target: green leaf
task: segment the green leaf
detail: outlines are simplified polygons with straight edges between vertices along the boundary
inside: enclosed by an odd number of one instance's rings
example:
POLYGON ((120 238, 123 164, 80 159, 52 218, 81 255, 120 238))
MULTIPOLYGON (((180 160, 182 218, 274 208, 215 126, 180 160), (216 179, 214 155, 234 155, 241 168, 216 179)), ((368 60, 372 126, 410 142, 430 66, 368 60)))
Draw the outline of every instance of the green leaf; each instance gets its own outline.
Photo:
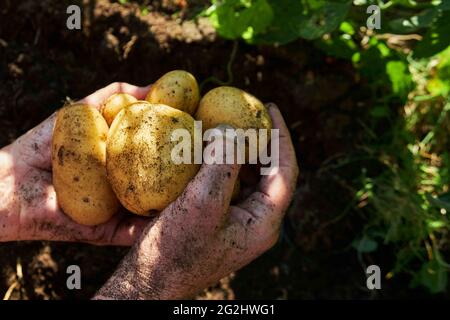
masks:
POLYGON ((441 2, 438 6, 439 9, 444 11, 445 10, 450 10, 450 1, 446 0, 441 0, 441 2))
POLYGON ((389 61, 386 65, 386 72, 391 82, 392 86, 392 91, 396 94, 401 97, 406 97, 410 91, 412 87, 412 77, 405 62, 399 60, 397 61, 389 61))
POLYGON ((356 6, 364 6, 368 5, 368 2, 370 1, 366 0, 354 0, 353 3, 356 6))
POLYGON ((355 34, 355 30, 352 24, 346 21, 345 21, 343 22, 342 22, 339 28, 340 31, 344 33, 349 35, 353 35, 355 34))
POLYGON ((434 20, 438 17, 439 13, 437 9, 434 8, 425 10, 417 15, 414 15, 410 17, 404 18, 394 19, 388 23, 389 30, 394 33, 405 34, 415 32, 420 29, 424 28, 429 27, 434 20))
POLYGON ((266 43, 275 43, 284 44, 292 41, 300 37, 306 39, 311 40, 316 39, 336 29, 346 17, 351 4, 351 0, 331 1, 320 0, 308 1, 276 0, 267 0, 272 8, 274 16, 273 20, 269 27, 261 34, 255 38, 255 42, 266 43))
POLYGON ((450 11, 443 11, 439 18, 437 20, 427 32, 422 40, 418 43, 414 49, 414 56, 417 58, 423 58, 432 56, 442 51, 448 47, 450 43, 450 11))
POLYGON ((433 77, 427 82, 426 87, 429 92, 434 96, 438 96, 440 95, 444 97, 448 96, 450 92, 450 45, 446 50, 442 51, 438 56, 439 61, 436 67, 436 71, 433 77))
POLYGON ((278 0, 280 1, 268 0, 272 8, 274 16, 272 23, 266 30, 264 33, 254 38, 255 42, 266 43, 274 43, 285 44, 299 38, 297 30, 299 22, 298 20, 302 19, 304 8, 301 1, 292 2, 288 0, 278 0))
POLYGON ((246 28, 239 20, 239 13, 240 9, 245 9, 241 5, 241 1, 237 0, 232 0, 234 1, 218 2, 216 3, 210 15, 210 19, 213 25, 219 34, 223 37, 229 39, 234 39, 239 38, 246 28))
POLYGON ((271 6, 268 4, 267 0, 255 0, 252 6, 242 12, 241 16, 243 21, 246 23, 247 27, 246 31, 241 35, 245 39, 251 39, 254 34, 259 34, 265 30, 271 22, 273 18, 273 14, 271 6))
MULTIPOLYGON (((418 285, 421 285, 427 288, 430 292, 435 294, 446 291, 448 279, 448 272, 447 268, 443 264, 439 262, 438 257, 434 257, 431 261, 425 262, 422 266, 420 270, 415 276, 412 282, 412 286, 414 287, 418 285)), ((439 255, 439 251, 435 251, 435 255, 439 255)))
POLYGON ((349 35, 345 34, 325 39, 315 40, 315 46, 322 50, 328 55, 340 58, 348 59, 350 60, 357 49, 357 45, 349 35))
POLYGON ((427 195, 427 200, 434 206, 438 208, 444 209, 448 212, 450 213, 450 192, 447 192, 447 193, 437 196, 439 197, 434 197, 428 194, 427 195))
POLYGON ((352 245, 359 253, 368 253, 376 251, 378 247, 378 243, 374 240, 366 236, 363 236, 362 238, 353 242, 352 245))
POLYGON ((397 4, 398 4, 409 7, 413 7, 417 5, 417 2, 414 0, 394 0, 393 2, 397 4))
POLYGON ((426 87, 429 92, 434 96, 442 95, 443 96, 447 96, 450 91, 450 87, 449 83, 438 78, 434 78, 436 79, 430 79, 427 84, 426 87))
POLYGON ((435 230, 440 229, 446 226, 446 223, 444 221, 440 220, 428 220, 427 223, 428 228, 431 230, 435 230))
POLYGON ((383 48, 376 38, 372 38, 369 43, 369 47, 367 50, 361 51, 359 64, 360 70, 362 75, 374 81, 383 83, 387 80, 386 77, 386 71, 385 73, 387 56, 386 57, 383 48))
POLYGON ((389 116, 390 112, 390 111, 389 107, 385 106, 378 106, 370 110, 370 115, 375 118, 381 118, 389 116))
POLYGON ((317 39, 314 43, 316 47, 317 47, 331 56, 342 58, 350 60, 355 53, 359 48, 357 44, 351 36, 355 34, 355 30, 352 24, 346 21, 345 21, 340 24, 339 29, 332 33, 327 37, 322 37, 321 39, 317 39))
POLYGON ((271 23, 273 16, 272 9, 266 0, 254 0, 250 1, 236 0, 228 0, 226 1, 215 1, 212 7, 208 11, 210 14, 210 19, 213 25, 221 36, 228 39, 233 39, 242 38, 249 39, 253 37, 253 35, 263 32, 267 26, 271 23))
POLYGON ((350 6, 350 2, 345 3, 341 3, 323 2, 323 4, 309 16, 305 18, 303 22, 298 27, 298 35, 303 38, 311 40, 312 39, 316 39, 320 37, 326 33, 330 32, 337 28, 347 15, 350 6))
POLYGON ((309 40, 316 39, 336 29, 346 17, 351 5, 351 0, 267 0, 214 0, 212 6, 205 11, 220 36, 229 39, 235 39, 242 38, 251 43, 275 43, 284 44, 301 37, 309 40))

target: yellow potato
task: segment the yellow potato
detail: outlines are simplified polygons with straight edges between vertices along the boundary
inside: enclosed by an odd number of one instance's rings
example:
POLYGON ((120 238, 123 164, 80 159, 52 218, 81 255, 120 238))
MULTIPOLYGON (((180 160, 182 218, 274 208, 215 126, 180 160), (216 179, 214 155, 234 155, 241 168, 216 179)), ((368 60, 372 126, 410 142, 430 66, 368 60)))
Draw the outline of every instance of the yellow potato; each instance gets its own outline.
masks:
POLYGON ((110 126, 115 117, 120 111, 122 109, 126 106, 137 101, 135 97, 129 94, 123 93, 117 93, 110 96, 104 103, 101 109, 102 114, 106 121, 109 127, 110 126))
POLYGON ((194 76, 189 72, 181 70, 175 70, 165 74, 153 84, 146 98, 147 102, 158 104, 164 104, 183 111, 193 115, 197 108, 200 96, 197 82, 194 76))
POLYGON ((106 158, 106 141, 108 130, 108 125, 98 110, 86 104, 75 104, 63 108, 58 112, 53 133, 52 148, 53 181, 59 204, 63 211, 75 221, 85 225, 97 225, 107 221, 118 211, 119 203, 107 179, 105 166, 106 158))
MULTIPOLYGON (((197 173, 199 166, 194 164, 176 164, 172 161, 171 152, 178 141, 171 141, 172 132, 176 129, 186 129, 193 138, 194 126, 194 120, 189 114, 162 104, 152 104, 145 102, 137 102, 121 110, 111 125, 107 141, 107 166, 108 178, 116 194, 123 206, 132 212, 141 215, 148 215, 155 211, 162 210, 182 193, 188 183, 197 173)), ((193 139, 191 139, 191 160, 193 156, 193 139)))
MULTIPOLYGON (((199 106, 195 115, 196 120, 201 120, 204 132, 205 130, 217 127, 220 124, 226 124, 230 125, 236 129, 241 129, 245 130, 250 129, 272 129, 272 121, 270 115, 262 102, 252 95, 240 89, 227 86, 222 86, 211 90, 201 99, 199 106)), ((248 160, 248 144, 246 144, 246 154, 248 160)), ((267 139, 270 139, 270 131, 268 131, 267 139)), ((258 139, 256 143, 260 143, 258 139)))

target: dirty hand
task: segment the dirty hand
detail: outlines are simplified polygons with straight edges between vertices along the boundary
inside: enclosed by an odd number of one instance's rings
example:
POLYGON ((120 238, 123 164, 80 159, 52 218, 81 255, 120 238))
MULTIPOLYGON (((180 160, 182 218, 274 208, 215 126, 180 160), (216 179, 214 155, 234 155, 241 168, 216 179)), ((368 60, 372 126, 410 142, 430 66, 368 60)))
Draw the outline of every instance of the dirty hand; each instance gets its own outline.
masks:
MULTIPOLYGON (((149 220, 143 218, 118 214, 105 224, 93 227, 83 226, 76 223, 64 214, 58 206, 55 191, 52 184, 51 161, 51 145, 52 135, 55 119, 55 113, 43 122, 20 137, 16 141, 0 150, 0 241, 35 240, 76 241, 88 242, 98 244, 131 245, 149 220)), ((138 99, 143 99, 150 87, 138 87, 123 83, 114 83, 81 100, 93 106, 98 107, 112 94, 122 92, 132 94, 138 99)))
POLYGON ((197 175, 189 184, 181 196, 171 204, 146 228, 111 278, 99 291, 93 299, 177 299, 188 298, 232 272, 247 264, 272 246, 277 241, 283 216, 292 198, 298 174, 298 168, 294 151, 288 130, 277 107, 271 105, 269 109, 275 127, 280 130, 279 170, 276 174, 262 177, 257 190, 242 202, 235 206, 230 206, 230 199, 240 166, 224 164, 203 165, 197 175))

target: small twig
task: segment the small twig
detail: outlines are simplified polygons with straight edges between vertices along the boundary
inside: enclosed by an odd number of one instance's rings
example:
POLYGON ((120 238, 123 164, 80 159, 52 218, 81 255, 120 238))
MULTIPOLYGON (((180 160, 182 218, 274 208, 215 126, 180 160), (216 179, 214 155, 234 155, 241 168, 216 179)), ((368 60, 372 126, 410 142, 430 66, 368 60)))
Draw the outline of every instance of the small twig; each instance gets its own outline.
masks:
POLYGON ((375 36, 375 38, 384 40, 387 39, 391 39, 394 41, 402 41, 415 40, 419 41, 422 40, 423 37, 421 35, 417 34, 409 34, 405 35, 388 33, 383 33, 385 34, 380 34, 375 36))
POLYGON ((18 259, 17 257, 16 266, 16 275, 19 281, 21 281, 23 278, 23 274, 21 262, 20 256, 18 259))
POLYGON ((139 38, 135 35, 133 35, 129 41, 124 45, 122 49, 123 49, 123 54, 122 58, 126 60, 133 47, 138 39, 139 38))
POLYGON ((22 283, 23 279, 23 270, 20 257, 18 257, 16 263, 16 273, 14 282, 12 283, 6 292, 3 298, 3 300, 9 300, 10 297, 14 290, 22 283))
POLYGON ((3 298, 3 300, 9 300, 9 299, 11 295, 14 290, 19 284, 17 281, 14 281, 8 289, 5 294, 3 298))

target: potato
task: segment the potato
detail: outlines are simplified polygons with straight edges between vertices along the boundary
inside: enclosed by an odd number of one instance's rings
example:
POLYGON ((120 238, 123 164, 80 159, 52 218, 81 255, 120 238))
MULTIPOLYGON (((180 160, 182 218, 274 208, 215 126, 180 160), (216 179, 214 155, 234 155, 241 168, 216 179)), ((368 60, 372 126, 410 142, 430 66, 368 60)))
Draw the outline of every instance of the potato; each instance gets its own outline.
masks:
MULTIPOLYGON (((174 129, 183 128, 188 130, 192 138, 194 130, 194 120, 189 114, 168 106, 160 104, 152 104, 145 102, 136 102, 121 110, 111 125, 107 141, 107 168, 108 178, 116 194, 123 206, 130 211, 139 215, 148 215, 155 211, 162 210, 182 193, 188 183, 197 173, 199 166, 194 164, 176 164, 172 161, 171 154, 172 150, 178 141, 171 142, 171 136, 174 129)), ((193 139, 191 139, 191 154, 193 154, 193 139)))
MULTIPOLYGON (((227 124, 232 126, 236 129, 266 129, 268 130, 272 129, 272 120, 265 106, 254 96, 240 89, 227 86, 223 86, 210 90, 201 100, 195 116, 196 120, 202 120, 203 131, 216 127, 220 124, 227 124)), ((246 154, 246 159, 248 159, 248 145, 247 143, 246 154)), ((270 139, 270 130, 268 133, 268 139, 270 139)))
POLYGON ((120 205, 117 198, 108 182, 106 174, 106 141, 108 130, 108 125, 98 110, 86 104, 75 104, 63 108, 57 113, 56 122, 53 133, 52 148, 53 181, 59 204, 65 213, 78 223, 86 225, 96 225, 108 221, 117 211, 120 205))
POLYGON ((181 70, 175 70, 165 74, 153 84, 146 98, 147 102, 158 104, 164 104, 183 111, 193 115, 195 112, 198 105, 200 95, 197 82, 194 76, 189 72, 181 70))
POLYGON ((117 93, 110 96, 104 103, 101 109, 102 114, 106 121, 109 127, 110 126, 115 117, 120 111, 122 109, 126 106, 137 101, 135 97, 129 94, 123 93, 117 93))

